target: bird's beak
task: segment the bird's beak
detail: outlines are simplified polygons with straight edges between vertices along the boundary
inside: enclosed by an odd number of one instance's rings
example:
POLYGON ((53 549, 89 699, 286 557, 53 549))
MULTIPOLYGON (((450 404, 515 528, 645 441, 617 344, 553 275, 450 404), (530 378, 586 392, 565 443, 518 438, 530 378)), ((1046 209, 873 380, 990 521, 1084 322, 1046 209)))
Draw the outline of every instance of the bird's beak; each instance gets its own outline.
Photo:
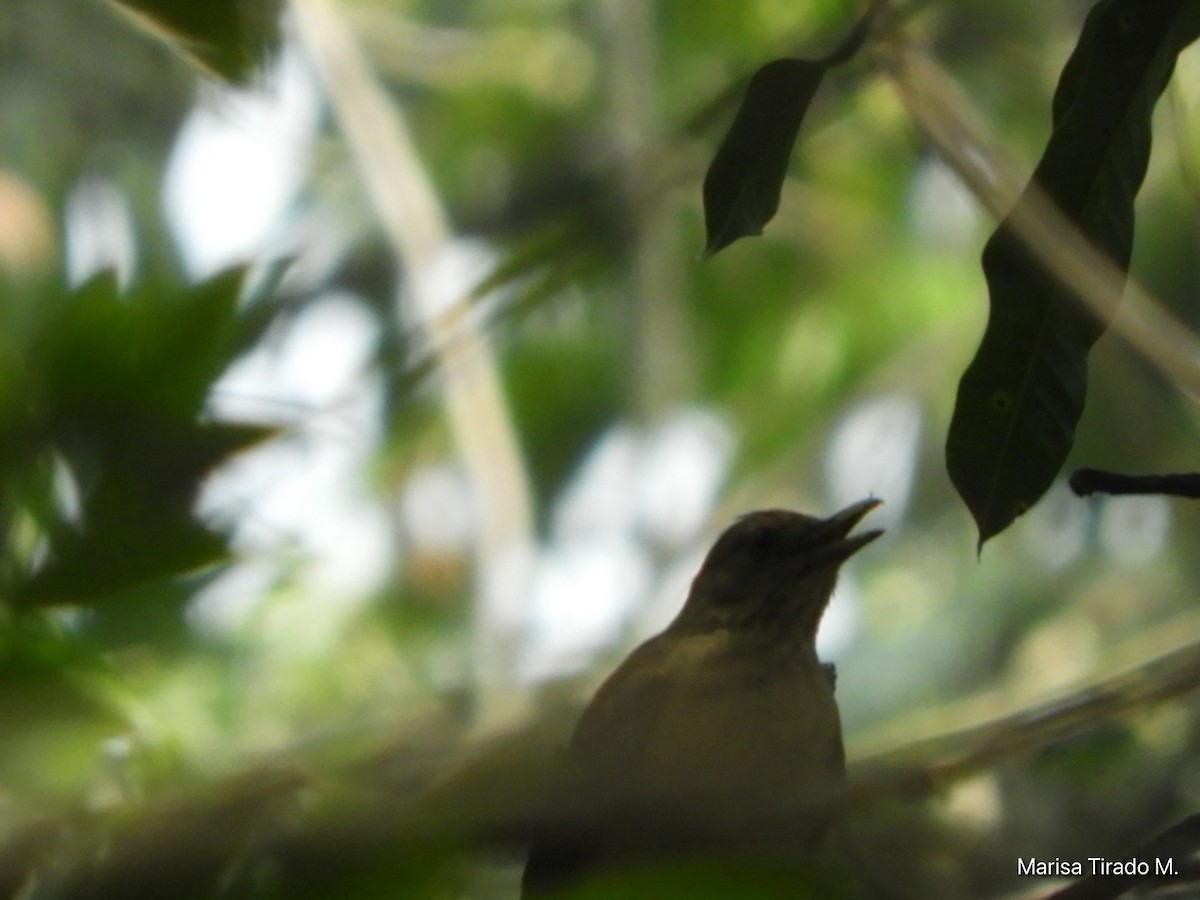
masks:
POLYGON ((839 564, 883 534, 883 530, 872 530, 851 536, 850 531, 871 511, 882 504, 882 500, 871 498, 851 505, 825 520, 821 524, 818 546, 810 558, 822 565, 832 562, 839 564))

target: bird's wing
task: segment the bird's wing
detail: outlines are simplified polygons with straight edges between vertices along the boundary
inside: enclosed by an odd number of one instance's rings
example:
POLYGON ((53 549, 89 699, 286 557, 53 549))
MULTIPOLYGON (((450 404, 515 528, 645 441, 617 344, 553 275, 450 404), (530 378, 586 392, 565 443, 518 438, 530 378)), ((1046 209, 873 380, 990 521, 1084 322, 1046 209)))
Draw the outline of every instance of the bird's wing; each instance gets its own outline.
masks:
POLYGON ((670 643, 661 634, 634 650, 601 686, 583 713, 571 740, 568 758, 589 764, 598 758, 614 763, 633 762, 639 758, 646 745, 652 741, 671 693, 678 688, 679 673, 671 671, 668 660, 670 643))
POLYGON ((557 890, 595 867, 605 854, 600 835, 606 833, 604 804, 615 799, 613 788, 635 777, 649 744, 654 742, 657 724, 674 688, 665 668, 667 649, 657 637, 638 647, 601 686, 579 720, 565 756, 564 801, 573 807, 563 811, 575 824, 564 828, 556 827, 532 844, 522 881, 523 897, 534 897, 557 890))

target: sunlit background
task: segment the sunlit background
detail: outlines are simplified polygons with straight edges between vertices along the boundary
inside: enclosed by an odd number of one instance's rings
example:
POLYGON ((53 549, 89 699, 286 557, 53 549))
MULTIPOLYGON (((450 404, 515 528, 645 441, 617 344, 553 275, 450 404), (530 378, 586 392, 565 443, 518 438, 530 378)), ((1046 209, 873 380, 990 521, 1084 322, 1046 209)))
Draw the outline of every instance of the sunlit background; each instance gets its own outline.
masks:
MULTIPOLYGON (((631 646, 671 621, 713 536, 745 510, 778 506, 824 515, 870 495, 886 501, 872 518, 888 534, 848 565, 819 634, 822 657, 838 662, 838 697, 852 755, 1008 712, 1199 637, 1194 510, 1158 497, 1079 500, 1062 483, 977 557, 974 526, 946 477, 941 453, 957 384, 985 323, 986 293, 977 258, 993 223, 920 134, 890 86, 862 60, 832 75, 802 132, 779 213, 764 233, 703 262, 699 182, 733 108, 686 128, 697 112, 759 64, 788 50, 823 53, 852 22, 858 3, 507 0, 303 0, 287 11, 282 48, 246 87, 200 75, 96 2, 11 0, 0 16, 0 264, 11 286, 57 277, 74 286, 107 268, 127 287, 149 277, 183 285, 247 262, 256 278, 276 259, 289 258, 271 327, 210 389, 209 418, 279 426, 279 436, 225 464, 206 481, 196 509, 231 534, 234 562, 192 583, 172 639, 96 640, 121 723, 40 731, 0 764, 0 810, 18 817, 40 802, 105 808, 153 794, 172 779, 232 773, 257 761, 379 740, 419 722, 448 721, 476 736, 522 725, 551 698, 579 703, 631 646)), ((918 3, 905 32, 943 64, 1015 161, 1028 172, 1048 132, 1052 89, 1088 3, 918 3)), ((1200 59, 1190 50, 1157 116, 1155 156, 1140 201, 1135 273, 1161 300, 1195 322, 1200 59)), ((1163 472, 1198 468, 1195 407, 1114 339, 1094 351, 1091 394, 1071 464, 1163 472)), ((990 842, 996 857, 1064 855, 1088 844, 1050 811, 1028 815, 1041 790, 1075 820, 1093 804, 1086 774, 1034 768, 985 774, 931 800, 930 816, 990 842)), ((1104 841, 1135 837, 1199 800, 1192 703, 1180 701, 1122 725, 1124 740, 1068 746, 1125 778, 1127 821, 1104 829, 1104 841), (1163 790, 1167 759, 1181 776, 1163 790)), ((55 614, 87 642, 89 615, 69 608, 55 614)), ((63 502, 80 489, 78 473, 60 472, 63 502)))

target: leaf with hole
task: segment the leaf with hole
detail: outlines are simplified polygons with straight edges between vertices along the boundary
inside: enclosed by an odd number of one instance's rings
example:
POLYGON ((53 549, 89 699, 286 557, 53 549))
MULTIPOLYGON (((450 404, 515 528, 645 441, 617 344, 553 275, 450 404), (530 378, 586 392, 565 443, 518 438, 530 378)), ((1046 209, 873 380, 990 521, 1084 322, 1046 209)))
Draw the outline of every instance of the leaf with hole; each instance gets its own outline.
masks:
POLYGON ((1200 34, 1200 4, 1190 0, 1100 0, 1086 19, 1077 45, 1062 72, 1053 104, 1053 131, 1029 187, 987 243, 982 260, 990 298, 989 320, 981 345, 961 379, 946 448, 948 471, 977 524, 980 546, 1032 506, 1053 483, 1071 448, 1087 392, 1087 353, 1107 326, 1040 264, 1015 231, 1014 216, 1040 190, 1079 228, 1080 232, 1123 271, 1129 264, 1134 232, 1134 199, 1146 173, 1151 145, 1151 117, 1155 103, 1169 81, 1177 54, 1200 34))

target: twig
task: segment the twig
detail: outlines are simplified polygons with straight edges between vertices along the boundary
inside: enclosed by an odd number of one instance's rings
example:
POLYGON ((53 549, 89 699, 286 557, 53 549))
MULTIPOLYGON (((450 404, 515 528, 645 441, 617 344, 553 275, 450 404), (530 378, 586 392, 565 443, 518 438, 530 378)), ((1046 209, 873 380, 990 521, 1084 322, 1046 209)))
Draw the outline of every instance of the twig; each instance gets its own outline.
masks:
POLYGON ((862 48, 870 34, 873 26, 878 16, 887 6, 887 0, 872 0, 871 4, 844 39, 830 53, 819 59, 818 63, 828 68, 844 64, 854 57, 862 48))
POLYGON ((897 749, 858 758, 851 764, 852 792, 856 802, 866 802, 878 796, 921 795, 990 767, 999 761, 1034 752, 1056 742, 1081 734, 1100 722, 1161 703, 1200 687, 1200 639, 1058 699, 1032 706, 992 720, 904 745, 897 749))
POLYGON ((1082 497, 1097 493, 1116 495, 1134 495, 1157 494, 1190 498, 1200 498, 1200 473, 1181 473, 1157 475, 1134 475, 1089 468, 1080 468, 1070 476, 1069 486, 1076 495, 1082 497))

